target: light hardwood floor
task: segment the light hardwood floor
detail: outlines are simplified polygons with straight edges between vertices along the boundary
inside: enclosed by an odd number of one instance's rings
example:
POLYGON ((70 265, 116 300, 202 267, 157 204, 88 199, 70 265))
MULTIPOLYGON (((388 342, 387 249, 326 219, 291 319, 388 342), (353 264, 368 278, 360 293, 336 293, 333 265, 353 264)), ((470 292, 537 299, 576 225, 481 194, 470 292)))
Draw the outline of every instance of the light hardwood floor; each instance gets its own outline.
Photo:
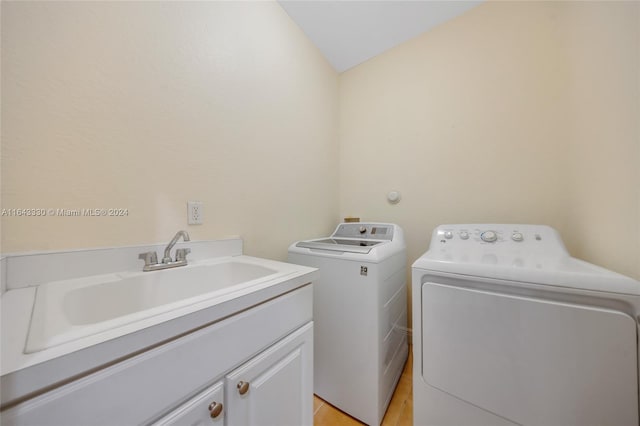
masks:
MULTIPOLYGON (((413 426, 413 403, 412 380, 412 351, 410 347, 409 356, 398 384, 383 420, 382 426, 413 426)), ((346 414, 314 395, 314 426, 354 426, 364 424, 346 414)))

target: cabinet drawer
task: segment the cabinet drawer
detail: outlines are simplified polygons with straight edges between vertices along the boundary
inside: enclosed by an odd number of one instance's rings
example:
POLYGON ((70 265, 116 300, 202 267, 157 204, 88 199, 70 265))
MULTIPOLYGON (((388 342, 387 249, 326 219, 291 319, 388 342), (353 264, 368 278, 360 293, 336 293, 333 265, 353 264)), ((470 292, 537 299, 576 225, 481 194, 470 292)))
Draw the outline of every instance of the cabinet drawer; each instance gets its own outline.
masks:
POLYGON ((235 367, 247 360, 312 319, 312 288, 308 285, 206 327, 197 330, 150 350, 46 393, 2 412, 2 425, 59 425, 72 426, 145 424, 158 418, 206 387, 235 367))
POLYGON ((226 414, 224 404, 224 382, 218 382, 205 391, 181 406, 177 409, 157 422, 152 426, 222 426, 225 424, 224 419, 226 414))

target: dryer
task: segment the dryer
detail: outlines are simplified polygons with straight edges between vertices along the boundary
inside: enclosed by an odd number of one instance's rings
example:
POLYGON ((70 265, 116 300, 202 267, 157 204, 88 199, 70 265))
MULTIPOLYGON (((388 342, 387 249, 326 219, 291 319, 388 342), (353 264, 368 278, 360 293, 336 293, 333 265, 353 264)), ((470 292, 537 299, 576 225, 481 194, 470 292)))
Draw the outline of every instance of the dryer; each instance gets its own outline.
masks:
POLYGON ((441 225, 433 231, 429 250, 412 265, 414 360, 413 369, 414 419, 415 425, 638 425, 638 314, 640 310, 640 282, 571 257, 557 232, 548 226, 526 225, 479 224, 475 225, 441 225))
POLYGON ((332 236, 293 243, 289 249, 288 262, 319 268, 319 277, 313 284, 314 350, 314 394, 366 424, 377 426, 381 423, 408 356, 407 321, 406 250, 402 229, 394 224, 382 223, 343 223, 338 225, 332 236))

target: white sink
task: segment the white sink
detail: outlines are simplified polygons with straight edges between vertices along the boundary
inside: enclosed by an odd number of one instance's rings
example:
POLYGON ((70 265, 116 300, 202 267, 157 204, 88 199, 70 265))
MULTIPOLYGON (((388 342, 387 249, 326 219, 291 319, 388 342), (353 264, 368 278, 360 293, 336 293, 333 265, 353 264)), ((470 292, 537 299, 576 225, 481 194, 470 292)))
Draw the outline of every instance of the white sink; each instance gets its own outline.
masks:
POLYGON ((65 293, 62 302, 62 311, 71 325, 87 325, 138 312, 231 287, 239 284, 274 274, 278 271, 261 266, 233 260, 226 262, 209 265, 197 265, 152 272, 121 275, 119 280, 76 288, 65 293))
POLYGON ((32 353, 71 341, 195 304, 214 298, 221 298, 288 274, 287 270, 277 270, 259 264, 260 259, 240 256, 199 262, 182 267, 151 272, 133 272, 109 274, 48 283, 38 287, 25 352, 32 353))

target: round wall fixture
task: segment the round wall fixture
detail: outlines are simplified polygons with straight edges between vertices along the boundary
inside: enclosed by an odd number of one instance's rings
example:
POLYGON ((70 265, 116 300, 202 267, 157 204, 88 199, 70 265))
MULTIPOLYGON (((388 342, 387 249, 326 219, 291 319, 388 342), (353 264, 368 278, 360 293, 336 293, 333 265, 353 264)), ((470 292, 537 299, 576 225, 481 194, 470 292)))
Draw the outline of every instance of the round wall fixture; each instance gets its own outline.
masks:
POLYGON ((387 196, 388 202, 392 204, 398 204, 401 198, 401 195, 399 191, 390 191, 387 196))

